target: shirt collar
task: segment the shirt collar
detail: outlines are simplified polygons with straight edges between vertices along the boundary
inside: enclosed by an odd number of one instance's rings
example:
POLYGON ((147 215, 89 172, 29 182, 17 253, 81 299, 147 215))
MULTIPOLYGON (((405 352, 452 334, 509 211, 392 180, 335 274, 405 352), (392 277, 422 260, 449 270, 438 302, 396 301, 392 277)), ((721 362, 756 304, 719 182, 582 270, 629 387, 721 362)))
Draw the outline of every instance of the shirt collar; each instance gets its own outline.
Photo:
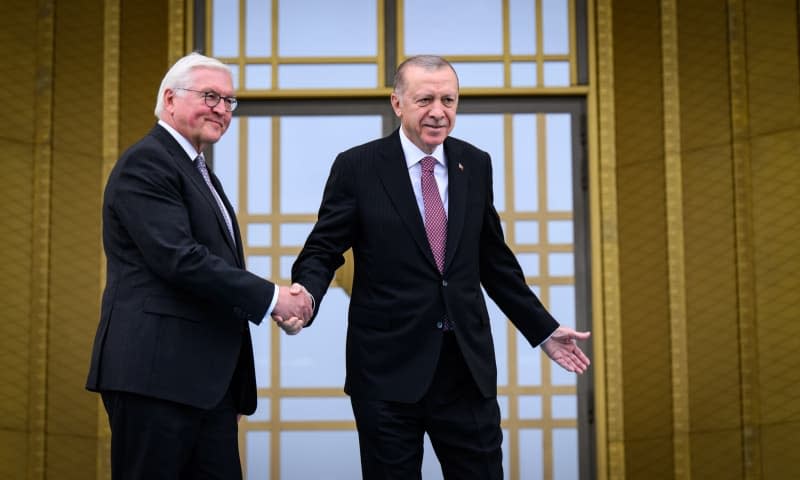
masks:
POLYGON ((163 120, 159 119, 157 123, 167 130, 170 134, 179 144, 186 153, 193 162, 199 154, 187 139, 171 126, 163 120))
POLYGON ((431 154, 427 154, 417 147, 405 134, 402 127, 400 127, 399 132, 401 144, 407 165, 408 169, 421 161, 421 159, 427 156, 431 156, 435 158, 439 164, 446 167, 443 144, 438 145, 431 154))

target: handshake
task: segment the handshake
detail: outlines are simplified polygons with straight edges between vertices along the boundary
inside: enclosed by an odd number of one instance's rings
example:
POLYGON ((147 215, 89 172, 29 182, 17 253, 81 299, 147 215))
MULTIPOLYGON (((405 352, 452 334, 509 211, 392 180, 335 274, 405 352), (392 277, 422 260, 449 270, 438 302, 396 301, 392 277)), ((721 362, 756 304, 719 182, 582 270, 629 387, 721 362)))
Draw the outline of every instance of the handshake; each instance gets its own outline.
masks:
POLYGON ((280 287, 276 285, 278 289, 278 299, 274 307, 271 315, 276 324, 281 328, 289 335, 294 335, 300 332, 304 326, 308 323, 312 316, 314 309, 314 300, 312 295, 306 290, 304 286, 298 283, 294 283, 289 287, 280 287))

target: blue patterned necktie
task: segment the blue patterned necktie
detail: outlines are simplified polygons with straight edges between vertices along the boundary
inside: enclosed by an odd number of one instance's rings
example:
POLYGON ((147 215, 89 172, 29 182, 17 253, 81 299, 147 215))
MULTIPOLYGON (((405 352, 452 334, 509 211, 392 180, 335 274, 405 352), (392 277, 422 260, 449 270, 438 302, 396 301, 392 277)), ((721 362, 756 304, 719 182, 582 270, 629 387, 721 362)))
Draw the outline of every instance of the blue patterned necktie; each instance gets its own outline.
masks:
POLYGON ((200 173, 211 192, 225 221, 230 238, 235 242, 235 238, 231 218, 224 205, 221 198, 211 182, 210 176, 205 161, 204 156, 202 153, 195 159, 195 164, 200 173))

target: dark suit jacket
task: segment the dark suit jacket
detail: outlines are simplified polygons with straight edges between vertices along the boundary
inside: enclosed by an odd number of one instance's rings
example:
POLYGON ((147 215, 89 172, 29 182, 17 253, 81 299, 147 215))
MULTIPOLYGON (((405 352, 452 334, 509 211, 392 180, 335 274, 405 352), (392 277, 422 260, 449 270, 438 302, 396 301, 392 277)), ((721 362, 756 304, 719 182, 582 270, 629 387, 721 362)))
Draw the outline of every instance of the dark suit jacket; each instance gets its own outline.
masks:
POLYGON ((343 263, 342 253, 352 246, 354 255, 354 275, 348 320, 345 391, 356 397, 415 403, 425 394, 437 365, 443 335, 436 325, 446 316, 454 322, 456 338, 467 364, 484 397, 496 396, 496 363, 489 320, 481 285, 530 343, 536 347, 559 326, 528 287, 517 260, 504 241, 500 220, 494 208, 490 155, 458 139, 448 138, 444 144, 449 181, 448 233, 444 273, 439 273, 427 240, 423 220, 415 199, 397 130, 392 135, 345 151, 335 159, 325 190, 317 222, 293 268, 293 280, 304 285, 317 300, 317 309, 336 269, 343 263))
POLYGON ((240 236, 233 211, 215 176, 210 175, 234 222, 236 241, 234 246, 216 202, 196 167, 180 146, 164 128, 156 125, 150 133, 123 154, 110 174, 105 191, 103 206, 103 238, 107 261, 107 284, 102 298, 101 317, 95 340, 86 388, 93 391, 124 391, 173 401, 201 408, 211 408, 219 402, 230 385, 240 413, 250 414, 256 409, 256 393, 253 353, 248 321, 259 323, 264 316, 274 292, 273 284, 245 270, 240 236))

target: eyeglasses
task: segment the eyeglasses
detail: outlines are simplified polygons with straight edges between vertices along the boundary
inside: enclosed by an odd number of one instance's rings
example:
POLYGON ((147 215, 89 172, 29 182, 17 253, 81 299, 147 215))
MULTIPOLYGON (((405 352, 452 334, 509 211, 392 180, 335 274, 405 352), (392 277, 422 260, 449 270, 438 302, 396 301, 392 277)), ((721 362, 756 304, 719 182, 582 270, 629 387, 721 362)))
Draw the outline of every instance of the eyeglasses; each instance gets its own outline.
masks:
POLYGON ((226 97, 212 91, 202 91, 186 88, 182 88, 178 87, 177 90, 182 90, 200 93, 204 99, 205 105, 211 108, 213 108, 217 106, 221 100, 224 101, 226 111, 231 112, 235 110, 238 105, 238 101, 236 97, 226 97))

